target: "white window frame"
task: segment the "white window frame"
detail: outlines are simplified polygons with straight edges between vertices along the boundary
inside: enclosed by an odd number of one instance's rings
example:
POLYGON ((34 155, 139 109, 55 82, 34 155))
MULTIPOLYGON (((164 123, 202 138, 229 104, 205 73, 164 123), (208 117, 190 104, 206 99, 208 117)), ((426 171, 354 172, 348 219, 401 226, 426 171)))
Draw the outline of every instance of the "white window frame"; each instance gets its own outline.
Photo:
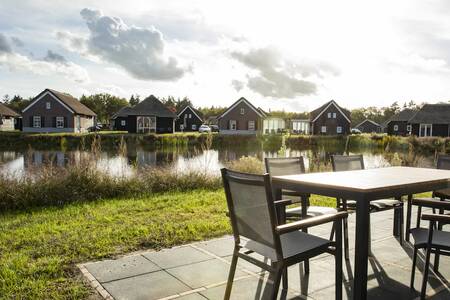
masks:
POLYGON ((341 134, 343 130, 342 126, 337 126, 336 128, 336 132, 339 134, 341 134))
POLYGON ((230 130, 237 130, 237 121, 235 120, 229 120, 229 126, 230 130), (232 125, 234 124, 234 129, 232 125))
POLYGON ((406 128, 409 133, 412 131, 412 125, 409 124, 409 126, 408 124, 406 128))
POLYGON ((33 128, 41 128, 41 116, 33 116, 33 128))
POLYGON ((192 118, 192 114, 189 114, 189 119, 191 119, 192 118))
POLYGON ((196 124, 192 124, 191 127, 191 129, 195 131, 196 129, 197 131, 197 127, 196 124))
POLYGON ((393 130, 396 131, 398 131, 399 128, 397 124, 393 126, 393 130))
POLYGON ((248 120, 248 130, 254 131, 255 129, 255 122, 254 120, 250 120, 249 122, 248 120))
POLYGON ((327 131, 327 126, 321 126, 321 133, 326 133, 327 131))
POLYGON ((121 120, 121 126, 126 126, 126 120, 121 120))
POLYGON ((336 120, 336 113, 335 112, 332 114, 334 120, 335 118, 336 120))
POLYGON ((433 128, 432 124, 430 124, 426 123, 428 124, 420 124, 419 129, 419 136, 422 137, 431 137, 432 135, 432 128, 433 128), (425 135, 422 135, 422 130, 423 126, 425 129, 425 135))
POLYGON ((62 117, 58 116, 57 118, 56 116, 56 128, 64 128, 64 117, 62 117))
POLYGON ((240 110, 240 114, 243 115, 245 114, 245 108, 241 108, 240 110))
POLYGON ((50 102, 46 102, 46 109, 49 110, 51 109, 51 103, 50 102))
POLYGON ((332 116, 332 113, 330 112, 329 113, 328 111, 327 116, 329 120, 332 116))

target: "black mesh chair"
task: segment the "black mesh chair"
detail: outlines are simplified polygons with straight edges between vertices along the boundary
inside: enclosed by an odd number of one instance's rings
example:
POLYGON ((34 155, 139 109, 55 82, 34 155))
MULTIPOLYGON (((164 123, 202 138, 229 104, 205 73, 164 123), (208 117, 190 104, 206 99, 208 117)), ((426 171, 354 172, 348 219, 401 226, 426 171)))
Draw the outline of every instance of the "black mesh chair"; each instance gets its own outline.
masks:
MULTIPOLYGON (((422 206, 420 204, 422 199, 426 201, 445 202, 450 202, 450 188, 445 189, 433 191, 431 198, 416 198, 408 201, 407 211, 406 230, 406 240, 409 241, 411 234, 423 234, 427 230, 420 227, 421 219, 422 206), (416 205, 418 210, 417 215, 416 227, 411 230, 411 221, 412 205, 416 205)), ((444 155, 440 154, 437 159, 437 169, 450 170, 450 155, 444 155)), ((435 260, 433 265, 435 270, 437 271, 439 264, 439 254, 435 254, 435 260)), ((440 214, 444 214, 445 212, 442 208, 438 210, 440 214)), ((442 228, 442 224, 438 224, 438 229, 441 230, 442 228)), ((433 207, 433 213, 436 213, 436 208, 433 207)))
MULTIPOLYGON (((399 200, 393 199, 380 199, 378 200, 374 200, 370 202, 370 212, 377 212, 392 209, 394 210, 394 218, 393 231, 395 236, 399 236, 400 244, 403 240, 403 202, 399 200)), ((342 171, 361 170, 365 169, 364 164, 363 155, 333 155, 331 156, 333 171, 342 171)), ((356 209, 356 201, 349 199, 338 199, 338 206, 344 209, 356 209)))
MULTIPOLYGON (((421 299, 425 299, 430 260, 431 253, 435 253, 435 257, 442 255, 450 256, 450 232, 444 231, 442 229, 442 225, 446 224, 450 224, 450 215, 436 214, 421 214, 421 211, 418 211, 418 217, 424 220, 430 221, 429 228, 416 228, 410 231, 414 240, 413 247, 414 247, 412 269, 410 287, 414 290, 414 279, 417 256, 418 249, 425 249, 425 261, 424 272, 421 291, 421 299), (438 225, 436 230, 436 224, 438 225)), ((446 201, 437 201, 434 199, 413 199, 412 203, 421 207, 427 207, 441 211, 450 210, 450 202, 446 201)), ((438 266, 435 262, 434 269, 438 273, 438 266)))
MULTIPOLYGON (((285 218, 297 220, 308 217, 325 215, 338 213, 339 209, 331 207, 317 206, 311 206, 309 202, 310 194, 302 194, 295 191, 283 190, 282 193, 283 198, 289 198, 293 204, 297 203, 301 203, 302 198, 304 198, 306 203, 306 215, 302 215, 303 213, 302 206, 290 207, 285 209, 285 218)), ((266 171, 271 176, 277 176, 301 174, 306 173, 304 164, 304 160, 302 156, 298 157, 280 158, 265 158, 265 165, 266 171)), ((345 258, 349 260, 348 235, 348 227, 346 222, 344 220, 344 248, 345 258)), ((334 227, 331 233, 334 234, 334 227)))
POLYGON ((287 273, 287 267, 324 253, 332 253, 335 257, 336 299, 342 299, 342 233, 342 220, 347 218, 347 212, 342 212, 321 216, 313 217, 299 221, 281 225, 278 224, 276 209, 278 205, 285 206, 285 200, 274 201, 269 174, 257 175, 235 172, 225 169, 221 169, 222 175, 232 228, 234 237, 235 245, 224 299, 230 299, 231 291, 238 258, 241 258, 270 272, 269 279, 274 283, 271 290, 267 284, 262 299, 276 299, 282 277, 283 287, 283 294, 286 295, 288 286, 287 273), (322 238, 305 233, 299 230, 333 221, 337 230, 335 241, 322 238), (256 259, 248 254, 257 253, 270 260, 270 264, 256 259))

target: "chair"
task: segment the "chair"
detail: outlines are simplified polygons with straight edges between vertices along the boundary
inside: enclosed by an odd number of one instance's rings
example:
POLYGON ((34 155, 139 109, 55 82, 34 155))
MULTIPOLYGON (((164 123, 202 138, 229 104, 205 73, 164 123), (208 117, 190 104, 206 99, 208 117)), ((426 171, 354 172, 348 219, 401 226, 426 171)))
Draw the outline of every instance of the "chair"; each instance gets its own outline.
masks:
MULTIPOLYGON (((411 279, 410 285, 411 289, 414 289, 414 279, 417 256, 418 249, 425 249, 425 264, 421 292, 421 299, 425 299, 426 293, 426 288, 430 262, 430 256, 432 252, 435 256, 443 255, 450 256, 450 232, 444 231, 442 229, 442 225, 446 224, 450 224, 450 215, 436 214, 425 214, 421 215, 421 211, 418 211, 418 217, 424 220, 430 221, 429 228, 415 228, 411 230, 411 234, 414 240, 413 247, 414 245, 411 279), (439 224, 436 230, 436 223, 439 224)), ((439 211, 450 210, 450 202, 433 199, 413 199, 412 203, 421 207, 427 207, 441 210, 439 211)), ((438 266, 435 265, 435 271, 438 272, 438 266)))
MULTIPOLYGON (((420 203, 420 199, 421 200, 440 201, 450 201, 450 188, 445 189, 433 191, 431 198, 416 198, 411 201, 412 195, 408 199, 407 211, 406 230, 406 240, 409 241, 411 233, 414 229, 411 229, 411 217, 412 207, 413 203, 420 203), (419 201, 414 201, 418 199, 419 201)), ((450 155, 444 155, 440 154, 437 159, 437 169, 450 170, 450 155)), ((418 208, 417 219, 416 224, 416 228, 420 228, 421 214, 422 206, 417 204, 418 208)), ((439 266, 439 256, 438 253, 435 257, 434 266, 435 270, 437 270, 439 266)), ((437 229, 441 230, 443 225, 439 224, 437 229)), ((438 213, 442 214, 445 212, 441 208, 438 213)), ((436 213, 435 208, 433 208, 433 213, 436 213)))
MULTIPOLYGON (((320 216, 328 214, 334 214, 339 211, 336 208, 320 206, 310 206, 309 199, 310 195, 306 194, 302 194, 295 191, 283 190, 281 195, 288 197, 294 203, 301 203, 302 197, 306 203, 306 216, 301 206, 286 208, 285 215, 288 219, 296 219, 296 220, 308 217, 316 216, 320 216)), ((265 158, 265 165, 266 171, 271 176, 277 176, 301 174, 305 173, 304 159, 301 155, 300 157, 278 158, 265 158)), ((344 248, 345 258, 349 260, 348 233, 348 225, 344 220, 344 248)), ((332 231, 334 234, 334 227, 332 231)))
POLYGON ((266 288, 264 292, 264 299, 276 299, 281 281, 283 282, 283 294, 287 293, 288 284, 287 275, 287 267, 324 253, 332 253, 335 257, 336 299, 342 299, 342 220, 347 218, 347 212, 342 212, 309 218, 286 224, 279 225, 277 220, 276 207, 286 205, 286 200, 274 201, 269 174, 261 175, 255 175, 230 171, 225 168, 221 170, 223 181, 235 243, 224 299, 230 299, 233 281, 238 259, 241 258, 270 272, 269 278, 273 283, 273 290, 266 288), (300 230, 332 221, 337 229, 335 241, 322 238, 305 233, 300 230), (254 252, 270 260, 270 264, 248 255, 254 252))
MULTIPOLYGON (((394 210, 394 218, 393 231, 395 236, 399 236, 400 244, 402 244, 403 238, 403 202, 399 200, 393 199, 380 199, 378 200, 374 200, 370 202, 370 206, 369 208, 371 213, 376 212, 392 209, 394 210)), ((333 155, 331 156, 333 171, 342 171, 361 170, 365 169, 364 164, 363 155, 333 155)), ((356 200, 338 199, 338 206, 344 209, 356 209, 356 200)), ((370 232, 370 225, 369 227, 369 234, 370 232)))

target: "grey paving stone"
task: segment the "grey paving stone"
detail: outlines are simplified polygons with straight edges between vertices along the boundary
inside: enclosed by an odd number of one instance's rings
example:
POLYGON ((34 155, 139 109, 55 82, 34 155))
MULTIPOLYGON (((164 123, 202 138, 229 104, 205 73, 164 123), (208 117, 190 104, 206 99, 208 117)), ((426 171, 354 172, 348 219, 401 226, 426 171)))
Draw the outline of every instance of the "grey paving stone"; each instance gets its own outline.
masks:
POLYGON ((182 247, 162 250, 157 252, 151 252, 142 254, 160 267, 164 269, 171 268, 194 263, 209 260, 214 258, 194 248, 189 246, 182 247))
POLYGON ((119 300, 125 299, 130 300, 144 300, 158 299, 188 291, 190 288, 169 274, 164 271, 159 271, 151 273, 103 284, 104 288, 112 295, 114 299, 119 300))
MULTIPOLYGON (((266 286, 267 282, 264 278, 259 279, 255 277, 251 277, 235 281, 233 284, 231 296, 233 300, 263 299, 263 292, 265 288, 271 289, 273 285, 266 286)), ((205 291, 199 292, 207 298, 211 300, 219 300, 223 299, 226 287, 226 283, 222 285, 208 289, 205 291)), ((286 299, 297 299, 296 294, 289 292, 286 299)), ((281 299, 280 298, 281 289, 277 299, 281 299)))
MULTIPOLYGON (((167 272, 171 274, 175 277, 189 286, 194 289, 217 283, 223 282, 227 280, 230 266, 228 264, 217 259, 214 259, 189 265, 168 269, 167 268, 167 272)), ((242 276, 247 274, 236 269, 236 277, 242 276)))
POLYGON ((198 293, 192 293, 194 294, 190 294, 176 298, 178 300, 205 300, 208 298, 206 298, 200 294, 198 293))
MULTIPOLYGON (((242 268, 252 272, 259 273, 265 270, 239 257, 237 267, 240 268, 242 268)), ((254 253, 253 253, 249 255, 259 260, 262 262, 264 262, 264 257, 261 255, 254 253)), ((224 258, 231 263, 232 257, 233 256, 228 256, 224 258)), ((270 260, 266 259, 266 263, 270 264, 270 260)))
POLYGON ((231 236, 230 238, 202 242, 195 245, 218 256, 222 257, 229 256, 233 254, 234 244, 234 240, 231 236))
POLYGON ((124 278, 143 274, 160 270, 160 268, 140 255, 136 255, 134 256, 129 256, 121 258, 114 260, 106 260, 93 263, 86 264, 85 266, 92 275, 101 283, 124 278))

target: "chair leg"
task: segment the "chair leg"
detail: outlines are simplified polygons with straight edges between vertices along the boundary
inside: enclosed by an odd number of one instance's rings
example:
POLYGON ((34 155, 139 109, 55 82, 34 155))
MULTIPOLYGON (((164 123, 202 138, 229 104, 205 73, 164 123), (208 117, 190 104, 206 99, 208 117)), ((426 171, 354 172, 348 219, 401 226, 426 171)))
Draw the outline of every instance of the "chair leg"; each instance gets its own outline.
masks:
POLYGON ((334 222, 331 229, 330 238, 329 238, 331 241, 334 240, 335 228, 334 222))
POLYGON ((276 300, 277 298, 278 293, 280 285, 281 278, 284 270, 284 267, 280 266, 278 266, 275 272, 275 277, 274 279, 272 293, 270 299, 276 300))
POLYGON ((399 230, 399 210, 396 208, 394 208, 394 212, 393 229, 393 236, 398 237, 399 235, 398 228, 399 230))
POLYGON ((284 268, 283 269, 282 280, 282 284, 283 292, 287 292, 288 288, 288 268, 286 267, 284 268))
POLYGON ((404 235, 404 209, 403 205, 396 209, 399 211, 399 222, 398 226, 399 226, 398 230, 399 236, 399 242, 401 246, 403 245, 404 235))
POLYGON ((417 248, 415 247, 414 246, 413 255, 412 270, 411 275, 410 288, 413 289, 414 289, 414 284, 415 272, 417 257, 417 248))
POLYGON ((342 245, 343 241, 342 236, 342 220, 340 220, 334 223, 337 223, 336 230, 336 242, 335 265, 335 299, 340 300, 342 299, 343 270, 342 265, 342 245))
POLYGON ((229 300, 230 299, 233 282, 237 264, 238 259, 238 255, 237 254, 238 250, 239 249, 235 248, 232 259, 230 267, 228 279, 226 289, 224 298, 225 300, 229 300))
POLYGON ((432 246, 428 245, 426 252, 425 264, 423 278, 421 292, 421 299, 425 299, 426 293, 426 289, 428 276, 429 268, 430 261, 431 247, 432 246))
POLYGON ((422 207, 420 206, 418 206, 417 213, 416 229, 417 228, 421 227, 420 226, 421 214, 422 207))
POLYGON ((434 261, 433 270, 436 272, 440 271, 439 270, 440 256, 439 251, 436 251, 435 254, 434 261))
POLYGON ((408 243, 410 239, 411 220, 412 208, 412 195, 408 195, 407 206, 407 215, 406 222, 405 239, 408 243))
POLYGON ((344 256, 346 260, 349 260, 349 241, 348 236, 349 238, 348 231, 348 222, 347 218, 345 218, 343 224, 344 242, 344 256))

